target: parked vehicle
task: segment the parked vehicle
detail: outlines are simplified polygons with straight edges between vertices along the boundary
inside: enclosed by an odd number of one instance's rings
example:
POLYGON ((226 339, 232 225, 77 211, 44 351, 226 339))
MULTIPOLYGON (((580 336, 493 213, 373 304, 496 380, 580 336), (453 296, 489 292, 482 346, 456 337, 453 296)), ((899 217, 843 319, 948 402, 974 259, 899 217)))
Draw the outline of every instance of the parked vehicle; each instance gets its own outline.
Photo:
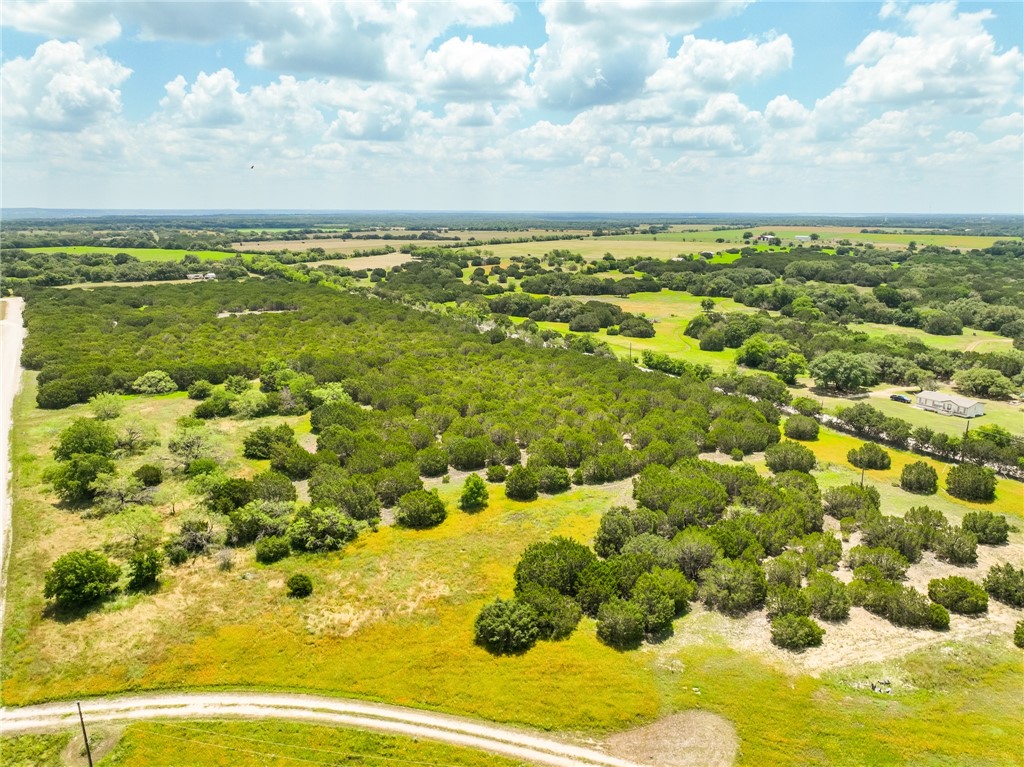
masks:
POLYGON ((907 404, 913 403, 910 397, 906 395, 900 394, 894 394, 890 396, 890 400, 907 404))

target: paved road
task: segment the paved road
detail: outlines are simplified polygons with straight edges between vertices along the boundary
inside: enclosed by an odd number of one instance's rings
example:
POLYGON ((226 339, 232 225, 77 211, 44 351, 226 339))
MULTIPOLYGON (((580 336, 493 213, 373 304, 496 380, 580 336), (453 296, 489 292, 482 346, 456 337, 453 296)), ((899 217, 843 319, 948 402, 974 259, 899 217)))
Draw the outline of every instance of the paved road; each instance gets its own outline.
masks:
MULTIPOLYGON (((308 695, 263 693, 170 693, 93 699, 81 703, 86 723, 167 718, 194 720, 206 718, 284 719, 352 727, 433 740, 483 750, 535 764, 556 767, 642 767, 636 763, 529 731, 495 726, 472 720, 384 704, 308 695)), ((0 735, 67 728, 78 724, 74 703, 64 702, 0 710, 0 735)))
POLYGON ((23 299, 19 298, 0 299, 0 378, 0 638, 2 636, 6 594, 6 577, 11 538, 10 453, 9 441, 12 422, 12 408, 15 395, 20 387, 21 377, 20 357, 24 331, 22 320, 23 299))

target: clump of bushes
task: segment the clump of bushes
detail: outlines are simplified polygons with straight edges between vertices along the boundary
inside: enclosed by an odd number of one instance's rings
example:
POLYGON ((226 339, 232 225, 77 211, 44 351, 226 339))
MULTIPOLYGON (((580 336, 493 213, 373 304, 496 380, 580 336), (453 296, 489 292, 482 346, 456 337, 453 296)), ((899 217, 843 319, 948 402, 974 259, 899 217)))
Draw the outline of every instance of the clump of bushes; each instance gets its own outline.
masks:
POLYGON ((945 530, 938 539, 935 545, 935 552, 939 559, 955 565, 969 565, 977 562, 977 539, 974 534, 958 527, 945 530))
POLYGON ((136 469, 132 475, 141 482, 144 487, 154 487, 162 484, 163 476, 161 467, 151 464, 144 464, 136 469))
POLYGON ((1024 648, 1024 619, 1016 623, 1013 636, 1014 645, 1020 648, 1024 648))
POLYGON ((1001 515, 994 515, 991 511, 968 512, 962 520, 961 527, 966 531, 974 534, 979 544, 990 545, 999 545, 1007 543, 1008 539, 1009 527, 1005 517, 1001 515))
POLYGON ((626 648, 633 647, 640 643, 644 635, 645 625, 644 616, 639 606, 633 603, 616 597, 603 604, 598 611, 597 622, 597 634, 600 640, 606 644, 619 648, 626 648))
POLYGON ((525 501, 531 501, 537 499, 539 487, 539 478, 536 471, 530 468, 522 466, 515 466, 508 474, 505 484, 506 496, 512 500, 525 501))
POLYGON ((938 485, 938 476, 936 470, 929 464, 923 461, 918 461, 906 465, 901 472, 900 483, 901 488, 908 492, 925 495, 936 494, 938 485))
POLYGON ((978 502, 988 502, 994 500, 996 483, 995 472, 991 469, 973 464, 966 463, 957 465, 951 468, 946 479, 946 488, 950 495, 963 500, 978 502))
POLYGON ((819 424, 815 418, 804 415, 794 415, 787 419, 784 428, 785 436, 790 439, 806 441, 818 440, 819 430, 819 424))
POLYGON ((960 576, 953 576, 941 579, 933 579, 929 582, 928 593, 930 598, 950 611, 959 614, 978 614, 987 612, 988 606, 988 596, 985 590, 974 582, 960 576))
POLYGON ((891 464, 891 459, 888 453, 877 444, 868 442, 858 448, 852 449, 848 452, 847 457, 850 463, 857 468, 879 470, 886 470, 890 468, 891 464))
POLYGON ((416 490, 402 496, 399 500, 395 518, 398 524, 405 527, 420 529, 435 527, 443 522, 447 516, 447 509, 444 502, 439 497, 436 491, 416 490))
POLYGON ((992 567, 983 582, 984 587, 988 594, 998 601, 1019 608, 1024 606, 1024 569, 1018 568, 1009 563, 1001 565, 996 565, 992 567))
POLYGON ((506 481, 508 472, 506 468, 503 464, 495 464, 488 467, 486 471, 486 478, 489 483, 501 483, 506 481))
POLYGON ((287 536, 268 536, 258 539, 255 546, 255 556, 257 561, 263 564, 270 564, 280 560, 288 556, 290 552, 290 544, 287 536))
POLYGON ((769 469, 776 474, 788 471, 799 471, 808 473, 816 466, 816 459, 813 451, 797 442, 791 441, 784 441, 765 449, 765 460, 769 469))
POLYGON ((851 600, 844 583, 829 573, 818 571, 809 576, 806 592, 810 601, 812 613, 823 620, 834 621, 845 620, 849 615, 851 600))
POLYGON ((539 633, 536 613, 532 607, 517 600, 503 600, 499 598, 481 610, 474 624, 475 642, 495 654, 511 654, 521 652, 532 646, 538 637, 539 633))
POLYGON ((132 591, 142 590, 156 585, 163 568, 163 556, 161 552, 155 549, 148 549, 135 552, 130 558, 128 564, 129 579, 128 589, 132 591))
POLYGON ((476 474, 471 474, 467 476, 458 504, 461 511, 472 513, 483 509, 487 506, 489 498, 488 489, 485 482, 476 474))
POLYGON ((825 631, 822 627, 809 617, 795 614, 783 614, 771 620, 771 640, 775 645, 785 649, 798 650, 821 645, 825 631))
POLYGON ((55 601, 60 607, 78 607, 99 601, 112 593, 121 574, 121 568, 98 551, 81 550, 67 553, 58 558, 46 573, 44 579, 44 597, 55 601))
POLYGON ((312 594, 313 590, 313 584, 312 580, 308 575, 300 573, 296 573, 287 578, 286 585, 289 597, 300 598, 304 598, 312 594))

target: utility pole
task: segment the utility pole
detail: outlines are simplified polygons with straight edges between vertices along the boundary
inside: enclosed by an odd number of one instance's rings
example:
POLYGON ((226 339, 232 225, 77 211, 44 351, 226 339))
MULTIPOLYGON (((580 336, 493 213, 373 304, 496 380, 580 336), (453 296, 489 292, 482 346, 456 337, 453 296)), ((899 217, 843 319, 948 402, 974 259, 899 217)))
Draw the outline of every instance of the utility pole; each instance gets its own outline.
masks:
POLYGON ((82 713, 80 702, 76 702, 78 711, 86 752, 89 767, 93 767, 93 762, 91 756, 91 751, 82 713))
POLYGON ((860 483, 860 487, 862 488, 864 487, 865 469, 866 468, 862 468, 860 483))

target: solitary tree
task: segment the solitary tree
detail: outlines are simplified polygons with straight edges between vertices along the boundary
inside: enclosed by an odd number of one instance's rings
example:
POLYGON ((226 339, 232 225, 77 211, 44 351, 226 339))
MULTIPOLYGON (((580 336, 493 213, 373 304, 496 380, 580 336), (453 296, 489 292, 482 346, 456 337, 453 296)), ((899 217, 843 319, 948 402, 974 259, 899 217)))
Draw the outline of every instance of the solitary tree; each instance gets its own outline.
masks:
POLYGON ((462 511, 469 512, 474 512, 479 511, 486 507, 488 503, 488 489, 486 484, 482 478, 476 474, 471 474, 467 477, 459 502, 459 507, 462 511))
POLYGON ((57 604, 64 607, 79 606, 94 602, 107 596, 111 593, 121 573, 121 568, 98 551, 82 550, 67 553, 58 558, 47 572, 44 579, 44 597, 54 599, 57 604))

